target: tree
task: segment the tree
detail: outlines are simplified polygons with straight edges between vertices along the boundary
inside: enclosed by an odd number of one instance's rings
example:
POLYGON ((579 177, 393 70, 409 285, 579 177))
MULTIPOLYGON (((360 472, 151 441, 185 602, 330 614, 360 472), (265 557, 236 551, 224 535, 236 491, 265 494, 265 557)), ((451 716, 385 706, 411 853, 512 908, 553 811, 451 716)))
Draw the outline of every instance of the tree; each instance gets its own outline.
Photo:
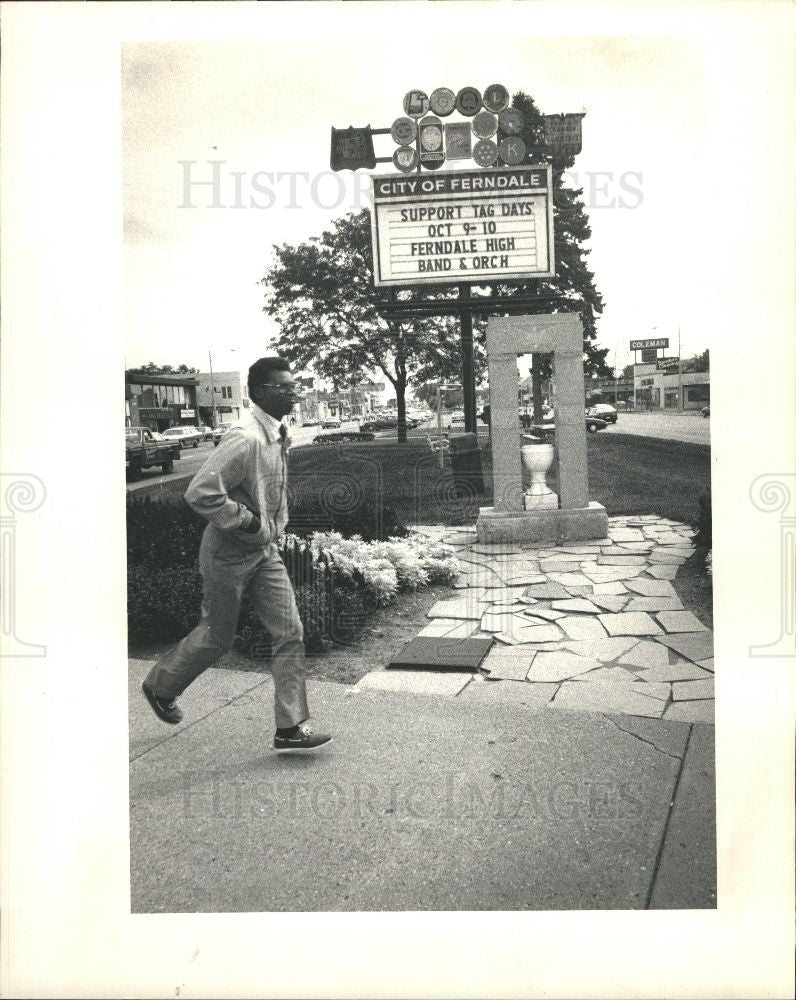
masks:
POLYGON ((697 373, 710 371, 709 348, 702 352, 702 353, 682 360, 682 372, 697 373))
MULTIPOLYGON (((456 320, 439 316, 405 321, 387 320, 376 309, 381 300, 373 283, 370 218, 367 209, 335 220, 330 229, 302 244, 274 246, 275 261, 261 281, 266 289, 264 311, 277 322, 281 330, 274 347, 295 365, 311 369, 338 389, 359 381, 368 373, 379 369, 394 387, 397 403, 399 440, 406 441, 406 388, 438 379, 457 381, 461 374, 456 320)), ((413 292, 398 292, 399 299, 411 299, 413 292)))
POLYGON ((140 373, 153 375, 172 374, 198 374, 200 369, 187 366, 183 364, 176 368, 170 365, 157 365, 151 361, 145 365, 139 367, 134 370, 140 373))

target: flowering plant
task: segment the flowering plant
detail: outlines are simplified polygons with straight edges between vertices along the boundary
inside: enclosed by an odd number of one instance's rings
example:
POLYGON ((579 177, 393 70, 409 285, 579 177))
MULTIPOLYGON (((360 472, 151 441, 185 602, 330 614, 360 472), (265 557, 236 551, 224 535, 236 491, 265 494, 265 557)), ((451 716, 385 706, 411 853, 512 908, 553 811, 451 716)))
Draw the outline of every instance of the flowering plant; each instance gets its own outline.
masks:
POLYGON ((337 532, 314 532, 309 541, 316 558, 323 552, 330 556, 336 569, 342 576, 363 587, 380 603, 387 603, 393 599, 399 590, 416 590, 426 586, 431 582, 440 582, 452 579, 459 572, 459 565, 452 548, 429 539, 420 532, 412 531, 406 538, 390 538, 384 542, 365 542, 358 534, 347 539, 337 532))

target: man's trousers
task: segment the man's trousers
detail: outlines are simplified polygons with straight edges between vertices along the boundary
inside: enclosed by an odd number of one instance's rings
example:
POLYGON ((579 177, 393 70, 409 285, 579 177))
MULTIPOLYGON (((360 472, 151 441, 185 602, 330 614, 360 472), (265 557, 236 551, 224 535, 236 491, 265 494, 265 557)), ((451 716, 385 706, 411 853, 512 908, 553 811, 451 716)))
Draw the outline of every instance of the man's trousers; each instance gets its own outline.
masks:
POLYGON ((203 600, 201 618, 197 626, 176 647, 157 662, 145 680, 158 697, 170 700, 182 693, 194 680, 232 647, 243 595, 247 595, 255 612, 273 640, 271 666, 275 692, 275 716, 277 728, 289 728, 309 718, 305 684, 305 653, 302 627, 291 582, 275 545, 249 550, 214 526, 208 524, 203 535, 199 557, 200 568, 203 578, 203 600))

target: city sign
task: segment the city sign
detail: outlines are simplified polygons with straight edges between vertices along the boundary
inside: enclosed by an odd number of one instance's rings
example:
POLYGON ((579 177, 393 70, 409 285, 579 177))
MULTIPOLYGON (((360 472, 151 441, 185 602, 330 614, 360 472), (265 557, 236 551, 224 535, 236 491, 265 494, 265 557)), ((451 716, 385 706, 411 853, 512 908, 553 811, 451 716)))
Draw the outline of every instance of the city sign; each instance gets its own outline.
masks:
POLYGON ((570 113, 572 114, 544 115, 545 129, 545 143, 555 152, 565 155, 575 155, 581 152, 582 144, 582 120, 586 113, 570 113))
POLYGON ((469 123, 454 123, 444 124, 446 158, 450 160, 457 159, 469 159, 472 155, 472 131, 469 123))
POLYGON ((423 90, 411 90, 404 96, 403 103, 404 113, 414 118, 420 118, 428 112, 429 108, 429 97, 423 90))
POLYGON ((452 90, 443 87, 435 89, 430 96, 430 108, 433 113, 441 117, 446 117, 452 113, 456 106, 456 96, 452 90))
POLYGON ((506 88, 499 84, 492 84, 484 91, 483 100, 483 106, 489 111, 498 114, 508 107, 510 99, 509 94, 506 88))
POLYGON ((669 338, 654 338, 652 339, 630 340, 630 350, 635 351, 650 348, 669 348, 669 338))
POLYGON ((331 129, 331 143, 330 166, 333 171, 338 171, 344 169, 356 170, 360 168, 373 169, 376 164, 372 135, 370 125, 363 128, 331 129))
POLYGON ((641 364, 655 364, 657 359, 657 348, 652 348, 650 349, 643 349, 641 352, 641 364))
POLYGON ((555 276, 551 165, 536 167, 499 168, 488 171, 451 171, 436 175, 376 175, 372 177, 373 211, 371 217, 375 283, 376 287, 430 284, 481 284, 497 281, 514 281, 555 276))
POLYGON ((680 357, 668 357, 664 358, 656 358, 656 366, 658 370, 677 369, 679 366, 680 357))

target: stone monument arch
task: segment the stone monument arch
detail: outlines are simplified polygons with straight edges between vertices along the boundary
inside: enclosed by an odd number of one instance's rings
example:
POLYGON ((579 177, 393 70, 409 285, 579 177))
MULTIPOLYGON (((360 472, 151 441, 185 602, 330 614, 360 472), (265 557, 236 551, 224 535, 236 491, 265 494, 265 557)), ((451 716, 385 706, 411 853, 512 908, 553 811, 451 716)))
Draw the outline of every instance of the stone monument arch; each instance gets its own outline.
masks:
POLYGON ((480 542, 504 542, 603 538, 607 536, 608 522, 606 510, 601 504, 589 501, 588 490, 582 324, 576 313, 490 317, 486 337, 490 392, 490 428, 493 472, 494 506, 481 508, 476 525, 480 542), (558 496, 547 489, 544 499, 523 493, 521 446, 517 396, 517 356, 526 353, 552 353, 556 392, 555 415, 555 452, 558 474, 558 496))

